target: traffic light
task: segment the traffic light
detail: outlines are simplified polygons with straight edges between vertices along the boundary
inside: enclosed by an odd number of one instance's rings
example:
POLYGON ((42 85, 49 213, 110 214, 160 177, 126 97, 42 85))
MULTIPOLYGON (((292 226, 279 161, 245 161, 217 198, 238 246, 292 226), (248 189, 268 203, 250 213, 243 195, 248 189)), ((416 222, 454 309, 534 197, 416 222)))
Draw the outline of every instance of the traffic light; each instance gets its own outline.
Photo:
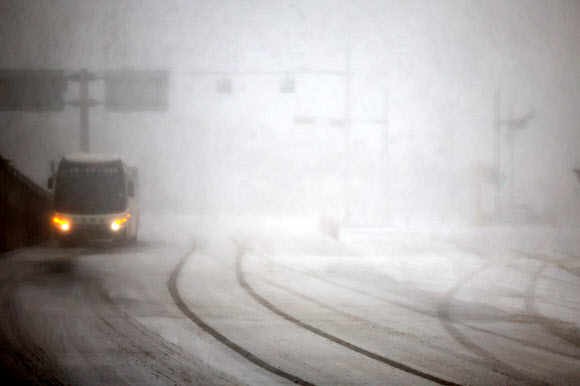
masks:
POLYGON ((63 110, 65 106, 64 99, 64 94, 66 90, 66 80, 61 70, 0 70, 0 111, 59 111, 63 110))
POLYGON ((121 70, 117 71, 109 71, 105 73, 105 106, 108 111, 146 111, 155 110, 160 111, 167 110, 168 104, 168 71, 132 70, 121 70))

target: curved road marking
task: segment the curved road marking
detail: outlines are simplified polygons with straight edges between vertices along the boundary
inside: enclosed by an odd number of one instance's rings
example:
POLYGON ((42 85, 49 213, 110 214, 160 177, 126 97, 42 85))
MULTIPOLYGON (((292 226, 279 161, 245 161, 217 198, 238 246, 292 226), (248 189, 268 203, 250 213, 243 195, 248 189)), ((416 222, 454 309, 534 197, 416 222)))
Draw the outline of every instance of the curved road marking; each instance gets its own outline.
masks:
POLYGON ((171 295, 175 303, 184 315, 194 322, 196 325, 211 335, 221 343, 228 347, 256 365, 272 373, 288 380, 294 383, 302 385, 312 385, 312 384, 300 378, 277 368, 264 361, 232 341, 205 322, 187 306, 181 297, 177 288, 177 280, 182 269, 185 263, 195 250, 195 246, 186 254, 182 258, 173 271, 167 283, 171 295))

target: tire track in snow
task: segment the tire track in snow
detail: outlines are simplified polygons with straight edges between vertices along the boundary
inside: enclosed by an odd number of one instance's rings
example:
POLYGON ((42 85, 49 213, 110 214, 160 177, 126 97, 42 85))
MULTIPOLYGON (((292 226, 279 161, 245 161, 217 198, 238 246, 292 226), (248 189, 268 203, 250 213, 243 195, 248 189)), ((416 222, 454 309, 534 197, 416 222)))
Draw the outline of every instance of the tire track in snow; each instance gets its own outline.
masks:
MULTIPOLYGON (((576 277, 580 277, 576 269, 568 267, 562 263, 562 259, 555 260, 549 258, 548 254, 535 253, 519 250, 513 250, 513 252, 523 257, 531 260, 535 262, 541 262, 542 266, 535 271, 527 287, 525 299, 525 307, 527 312, 534 318, 534 322, 540 325, 546 331, 552 335, 562 339, 575 346, 580 348, 580 331, 575 325, 545 316, 539 310, 536 305, 536 289, 537 283, 543 272, 549 264, 576 277)), ((561 281, 565 284, 572 284, 551 276, 550 280, 561 281)), ((572 259, 577 258, 574 254, 572 259)))
POLYGON ((159 379, 175 384, 186 383, 234 384, 234 382, 221 374, 216 369, 185 352, 182 348, 169 342, 149 329, 124 311, 115 302, 104 290, 100 282, 94 284, 89 293, 99 307, 97 327, 123 350, 137 356, 137 359, 159 379))
POLYGON ((4 362, 12 363, 15 381, 21 380, 25 383, 57 384, 94 383, 154 383, 158 382, 174 384, 189 383, 234 384, 217 371, 156 334, 125 312, 105 290, 102 277, 78 269, 76 258, 83 256, 83 251, 73 254, 49 256, 47 260, 28 262, 19 262, 18 270, 1 283, 8 289, 0 288, 0 298, 10 311, 3 313, 6 321, 0 324, 0 330, 8 341, 4 362), (58 328, 49 334, 48 344, 39 345, 21 324, 22 316, 22 301, 19 295, 20 289, 29 287, 43 288, 43 299, 47 305, 55 305, 62 309, 53 322, 58 328), (61 352, 77 352, 88 364, 80 371, 68 368, 61 360, 61 352), (111 358, 116 358, 113 365, 103 360, 103 345, 111 352, 111 358), (15 363, 14 357, 19 358, 20 363, 15 363))
MULTIPOLYGON (((392 304, 418 314, 434 317, 438 317, 437 312, 432 312, 408 305, 398 301, 382 297, 359 289, 350 285, 332 280, 313 273, 302 271, 277 262, 267 256, 260 254, 255 254, 265 259, 270 263, 289 271, 302 275, 308 276, 336 287, 349 290, 353 292, 382 302, 388 304, 392 304)), ((465 322, 454 320, 455 324, 472 330, 491 335, 523 345, 554 354, 573 359, 580 359, 580 355, 571 354, 553 347, 527 341, 491 330, 471 325, 465 322)), ((262 280, 272 286, 293 294, 298 297, 318 305, 318 306, 330 309, 333 307, 322 304, 316 300, 295 292, 278 284, 272 282, 262 277, 262 280)), ((333 310, 333 311, 351 318, 357 318, 356 316, 345 313, 339 310, 333 310)), ((538 323, 536 317, 530 314, 528 323, 538 323)), ((381 325, 382 328, 389 328, 381 325)))
POLYGON ((543 271, 546 269, 547 265, 543 264, 535 273, 529 283, 527 290, 527 294, 525 298, 525 306, 528 313, 534 316, 536 322, 552 335, 560 338, 577 347, 580 347, 580 330, 574 325, 570 324, 566 324, 568 328, 563 328, 564 322, 544 316, 538 309, 535 303, 537 283, 543 271))
POLYGON ((242 288, 259 303, 266 308, 290 322, 296 325, 337 344, 360 354, 405 372, 436 383, 444 385, 456 385, 456 384, 438 377, 413 368, 404 364, 372 352, 348 342, 342 339, 323 331, 300 320, 288 314, 281 310, 257 293, 248 283, 245 278, 242 268, 242 260, 246 253, 239 244, 239 250, 236 260, 236 275, 239 283, 242 288))
MULTIPOLYGON (((22 327, 19 322, 20 315, 18 301, 18 294, 21 286, 37 274, 40 268, 36 261, 25 261, 19 260, 16 264, 16 259, 20 257, 19 252, 6 253, 3 258, 10 259, 3 266, 0 290, 0 334, 0 374, 5 382, 19 384, 47 384, 52 385, 71 384, 72 378, 65 369, 59 366, 54 360, 22 327), (13 262, 17 265, 12 267, 13 262)), ((78 254, 69 254, 58 257, 64 260, 73 258, 78 254)))
POLYGON ((446 295, 444 299, 439 306, 437 312, 438 317, 441 324, 445 329, 455 340, 475 354, 482 358, 492 370, 498 371, 507 376, 517 380, 525 382, 527 384, 543 384, 543 383, 530 377, 497 358, 493 355, 471 340, 456 327, 457 322, 453 319, 451 311, 451 306, 453 299, 462 288, 477 275, 486 270, 494 264, 495 262, 489 261, 458 282, 446 295))
POLYGON ((167 283, 171 297, 182 313, 203 330, 214 337, 218 341, 256 365, 276 375, 286 379, 294 383, 302 385, 312 385, 312 384, 294 375, 288 373, 276 367, 257 357, 253 354, 229 339, 204 321, 195 313, 191 310, 180 296, 177 286, 177 282, 179 275, 188 259, 196 251, 194 246, 186 255, 184 255, 171 274, 167 283))
POLYGON ((578 268, 572 268, 565 265, 564 262, 569 261, 576 261, 580 258, 579 256, 571 255, 574 257, 567 259, 550 259, 548 254, 537 254, 519 250, 513 250, 513 252, 518 254, 524 257, 532 260, 541 262, 545 264, 549 263, 562 270, 567 272, 575 277, 580 278, 580 273, 578 268))

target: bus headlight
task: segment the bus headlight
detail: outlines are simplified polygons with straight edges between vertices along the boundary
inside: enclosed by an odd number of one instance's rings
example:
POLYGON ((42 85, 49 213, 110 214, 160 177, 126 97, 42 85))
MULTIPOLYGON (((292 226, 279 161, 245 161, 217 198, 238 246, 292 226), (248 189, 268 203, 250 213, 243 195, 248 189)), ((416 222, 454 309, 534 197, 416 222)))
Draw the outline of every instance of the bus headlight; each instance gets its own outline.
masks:
POLYGON ((64 232, 66 232, 70 230, 70 223, 68 220, 61 218, 57 217, 53 217, 53 222, 58 229, 64 232))
POLYGON ((117 231, 123 226, 124 226, 130 216, 128 213, 127 217, 115 220, 111 223, 111 229, 116 232, 117 231))

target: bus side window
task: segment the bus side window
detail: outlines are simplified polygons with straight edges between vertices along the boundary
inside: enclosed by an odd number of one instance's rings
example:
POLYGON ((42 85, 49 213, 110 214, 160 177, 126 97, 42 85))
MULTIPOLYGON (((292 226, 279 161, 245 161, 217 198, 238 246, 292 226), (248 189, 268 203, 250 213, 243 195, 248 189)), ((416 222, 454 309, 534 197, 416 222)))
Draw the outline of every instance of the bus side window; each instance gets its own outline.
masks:
POLYGON ((135 192, 134 185, 133 181, 129 180, 128 182, 127 189, 129 198, 130 197, 135 197, 135 192))

